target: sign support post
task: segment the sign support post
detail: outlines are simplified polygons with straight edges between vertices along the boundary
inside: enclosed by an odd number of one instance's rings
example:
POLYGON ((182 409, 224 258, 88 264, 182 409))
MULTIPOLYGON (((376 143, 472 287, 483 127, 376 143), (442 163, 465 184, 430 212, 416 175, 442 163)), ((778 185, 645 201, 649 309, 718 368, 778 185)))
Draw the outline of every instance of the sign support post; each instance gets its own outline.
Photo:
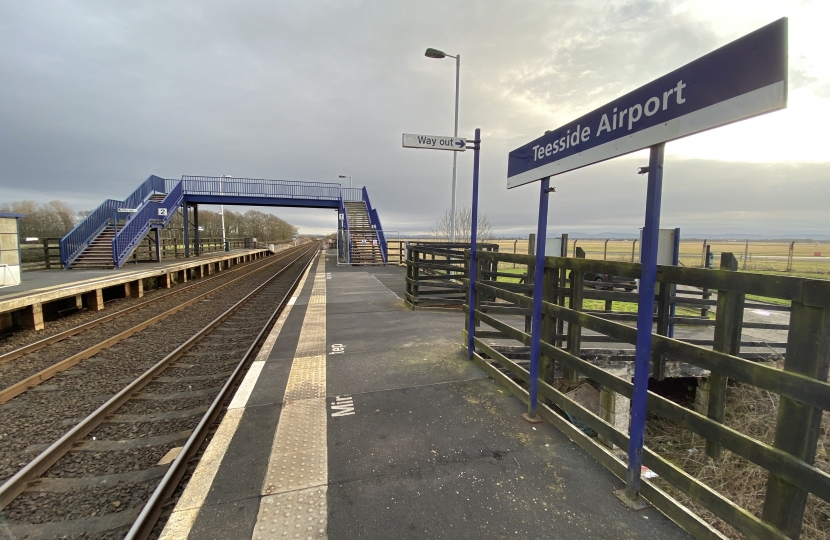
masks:
POLYGON ((629 460, 625 496, 631 502, 636 502, 639 496, 646 415, 646 407, 651 356, 651 343, 653 324, 654 296, 657 268, 657 255, 661 202, 664 153, 665 144, 661 143, 650 147, 645 223, 642 235, 641 254, 641 262, 642 266, 639 293, 635 366, 631 407, 630 436, 628 455, 629 460))
POLYGON ((548 217, 549 187, 550 177, 541 179, 540 186, 539 210, 536 239, 534 284, 533 285, 533 301, 531 321, 531 342, 529 380, 529 393, 528 412, 522 415, 526 420, 532 423, 538 423, 542 420, 537 416, 538 396, 538 384, 540 351, 543 284, 547 222, 548 217))
POLYGON ((475 129, 474 146, 473 183, 472 194, 471 227, 471 243, 470 266, 468 274, 468 329, 468 358, 472 359, 474 353, 475 317, 475 309, 476 289, 475 285, 477 277, 477 258, 476 254, 477 246, 477 226, 478 204, 479 172, 480 136, 480 128, 475 129))

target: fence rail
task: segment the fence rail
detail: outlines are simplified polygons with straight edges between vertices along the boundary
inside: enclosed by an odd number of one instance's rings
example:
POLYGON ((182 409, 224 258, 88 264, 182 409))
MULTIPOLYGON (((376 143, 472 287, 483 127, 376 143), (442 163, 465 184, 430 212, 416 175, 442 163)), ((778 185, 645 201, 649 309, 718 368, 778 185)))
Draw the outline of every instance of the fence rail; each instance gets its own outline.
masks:
POLYGON ((35 242, 21 242, 20 246, 21 256, 21 269, 25 271, 46 269, 61 268, 60 251, 60 238, 42 238, 35 242))
MULTIPOLYGON (((464 282, 467 274, 467 253, 470 249, 470 243, 414 242, 407 242, 405 246, 407 266, 405 300, 412 309, 419 307, 461 307, 466 301, 466 286, 464 282)), ((498 250, 498 245, 478 243, 479 248, 483 250, 498 250)), ((493 263, 492 270, 497 267, 493 263)))
MULTIPOLYGON (((718 460, 724 448, 763 469, 769 478, 761 507, 745 509, 666 458, 646 440, 643 463, 659 476, 659 481, 716 516, 749 538, 798 538, 808 493, 830 502, 830 474, 814 464, 823 411, 830 410, 830 386, 827 382, 830 343, 830 281, 737 272, 738 260, 730 253, 723 253, 719 270, 659 266, 657 278, 664 296, 656 298, 657 303, 669 301, 673 286, 707 288, 717 291, 717 308, 712 349, 653 333, 651 372, 657 379, 666 371, 666 363, 687 363, 709 374, 707 389, 698 413, 653 392, 648 393, 648 411, 707 440, 705 454, 718 460), (742 320, 746 293, 790 301, 790 320, 782 368, 740 358, 742 320), (728 378, 778 395, 780 402, 774 440, 767 442, 723 424, 728 378)), ((631 376, 619 376, 581 355, 582 330, 591 330, 617 343, 636 344, 636 328, 583 309, 583 278, 586 271, 638 278, 641 270, 640 264, 571 258, 547 257, 544 274, 543 311, 539 393, 550 404, 579 419, 608 443, 628 447, 628 431, 614 427, 607 411, 590 411, 555 388, 557 371, 574 381, 580 375, 591 379, 609 391, 630 398, 632 394, 631 376)), ((533 300, 519 284, 494 281, 485 273, 499 263, 514 263, 532 268, 534 256, 481 251, 474 310, 475 323, 491 329, 475 330, 476 362, 527 401, 528 370, 500 343, 530 344, 530 327, 519 328, 509 315, 529 313, 533 300)), ((643 483, 643 496, 697 537, 718 537, 706 522, 666 495, 654 482, 643 483)), ((625 479, 625 465, 604 446, 567 423, 551 408, 543 407, 545 416, 618 476, 625 479)), ((658 329, 668 317, 658 314, 658 329)))

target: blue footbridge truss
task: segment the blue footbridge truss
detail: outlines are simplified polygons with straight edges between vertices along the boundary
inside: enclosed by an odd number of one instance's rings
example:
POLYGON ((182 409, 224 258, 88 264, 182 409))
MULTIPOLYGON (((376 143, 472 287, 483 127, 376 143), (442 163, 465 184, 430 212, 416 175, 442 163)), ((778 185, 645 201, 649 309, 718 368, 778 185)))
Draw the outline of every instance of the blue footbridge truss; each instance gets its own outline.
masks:
POLYGON ((341 257, 347 261, 351 260, 353 234, 349 228, 349 208, 355 208, 354 203, 363 203, 370 227, 376 237, 383 264, 387 262, 387 247, 377 210, 372 207, 366 188, 344 188, 338 183, 224 177, 202 176, 183 176, 180 180, 166 179, 152 175, 124 200, 107 199, 65 236, 60 241, 61 261, 65 269, 70 268, 105 230, 112 230, 112 265, 117 268, 124 265, 142 240, 154 229, 165 228, 181 207, 185 212, 188 205, 204 204, 317 208, 332 209, 338 211, 338 238, 345 239, 341 244, 341 257))

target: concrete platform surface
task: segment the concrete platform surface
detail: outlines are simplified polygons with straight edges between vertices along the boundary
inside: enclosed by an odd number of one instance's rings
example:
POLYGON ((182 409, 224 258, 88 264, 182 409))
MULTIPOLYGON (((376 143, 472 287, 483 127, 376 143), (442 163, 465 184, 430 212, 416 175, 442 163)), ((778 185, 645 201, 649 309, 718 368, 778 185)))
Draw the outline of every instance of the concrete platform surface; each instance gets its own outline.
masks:
POLYGON ((525 407, 466 359, 460 340, 464 316, 457 312, 407 310, 400 299, 403 286, 402 268, 336 267, 334 254, 315 262, 257 358, 165 528, 162 539, 277 538, 451 538, 455 539, 514 538, 688 538, 687 534, 653 508, 631 513, 611 493, 623 484, 549 424, 530 425, 520 417, 525 407))

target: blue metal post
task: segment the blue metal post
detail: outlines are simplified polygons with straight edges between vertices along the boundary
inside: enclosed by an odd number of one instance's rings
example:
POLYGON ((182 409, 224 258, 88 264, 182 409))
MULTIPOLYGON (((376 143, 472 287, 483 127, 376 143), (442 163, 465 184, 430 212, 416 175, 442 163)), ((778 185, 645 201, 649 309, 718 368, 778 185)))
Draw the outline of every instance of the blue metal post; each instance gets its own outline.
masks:
POLYGON ((475 284, 477 277, 476 273, 477 263, 477 226, 478 204, 479 172, 480 129, 475 129, 473 179, 471 227, 471 251, 469 275, 468 277, 469 283, 468 289, 469 293, 468 302, 469 307, 468 326, 468 358, 472 359, 474 351, 475 311, 476 288, 475 284))
POLYGON ((537 421, 538 381, 539 372, 540 352, 542 305, 546 234, 548 213, 549 189, 550 177, 540 180, 540 192, 539 211, 536 240, 534 284, 533 285, 533 302, 531 322, 531 341, 529 395, 528 411, 524 418, 532 422, 537 421))
POLYGON ((625 494, 627 498, 633 501, 638 499, 639 495, 646 414, 646 408, 651 352, 651 342, 653 327, 654 293, 656 277, 664 150, 665 144, 658 144, 650 148, 645 224, 642 234, 641 255, 642 266, 639 293, 636 350, 630 428, 629 461, 625 494))

